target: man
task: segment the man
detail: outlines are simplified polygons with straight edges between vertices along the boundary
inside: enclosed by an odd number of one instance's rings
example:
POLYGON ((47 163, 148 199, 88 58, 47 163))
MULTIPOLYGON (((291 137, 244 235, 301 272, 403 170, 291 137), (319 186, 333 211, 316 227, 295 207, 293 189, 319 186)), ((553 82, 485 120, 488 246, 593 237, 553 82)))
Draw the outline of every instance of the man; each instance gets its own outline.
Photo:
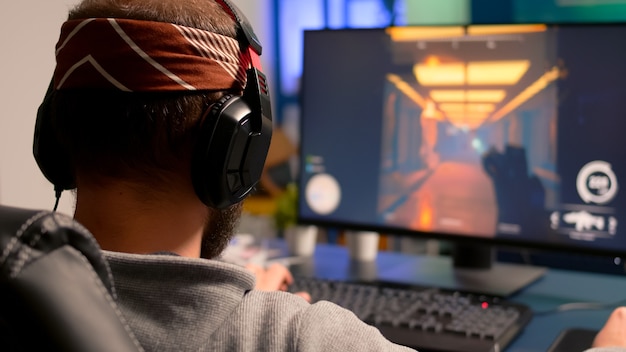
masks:
MULTIPOLYGON (((220 127, 223 112, 233 100, 227 95, 240 96, 258 75, 253 69, 255 54, 248 52, 255 38, 242 45, 241 26, 236 26, 237 13, 221 0, 84 0, 70 12, 56 49, 57 65, 50 92, 40 110, 35 141, 35 154, 44 174, 53 181, 58 195, 64 189, 76 188, 76 218, 94 234, 110 263, 122 311, 145 350, 171 351, 192 350, 251 350, 396 351, 407 350, 385 340, 375 328, 367 326, 346 310, 329 303, 310 304, 300 297, 285 292, 253 290, 255 280, 250 271, 215 260, 227 245, 241 212, 240 200, 250 191, 237 184, 253 185, 244 172, 233 181, 228 174, 217 177, 217 189, 203 177, 215 171, 199 161, 218 167, 231 159, 213 164, 210 156, 220 159, 222 154, 203 142, 234 132, 220 127)), ((279 288, 289 283, 290 277, 284 268, 275 267, 258 275, 261 288, 279 288)), ((264 159, 252 151, 225 148, 217 150, 237 154, 246 164, 249 160, 238 154, 252 152, 251 160, 264 159)), ((606 336, 597 340, 598 344, 614 344, 610 328, 606 336)), ((263 120, 249 122, 264 137, 263 120)), ((257 89, 263 95, 263 81, 257 89)), ((253 110, 262 109, 261 102, 253 110)))
MULTIPOLYGON (((253 185, 265 158, 262 151, 269 144, 266 88, 258 66, 259 49, 236 10, 223 0, 84 0, 71 11, 56 48, 57 65, 51 87, 38 115, 34 153, 44 174, 54 183, 58 198, 62 190, 76 188, 75 218, 92 232, 110 262, 121 308, 139 342, 147 350, 161 351, 244 350, 325 350, 350 351, 383 350, 396 351, 407 350, 385 340, 377 329, 367 326, 348 311, 329 303, 310 304, 303 298, 286 292, 254 290, 255 278, 251 271, 216 260, 231 237, 241 212, 241 201, 253 185), (250 104, 251 120, 234 129, 233 122, 250 104), (231 158, 247 166, 231 179, 231 158), (238 130, 248 128, 259 130, 240 135, 238 130)), ((275 266, 258 274, 258 288, 284 289, 291 279, 284 267, 275 266)))

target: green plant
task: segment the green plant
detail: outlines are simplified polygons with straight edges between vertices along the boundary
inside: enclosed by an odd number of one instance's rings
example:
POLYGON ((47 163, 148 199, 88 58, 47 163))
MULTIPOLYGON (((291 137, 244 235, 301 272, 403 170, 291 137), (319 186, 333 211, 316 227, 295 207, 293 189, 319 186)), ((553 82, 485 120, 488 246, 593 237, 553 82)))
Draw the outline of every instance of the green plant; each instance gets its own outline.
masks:
POLYGON ((289 183, 286 187, 285 191, 278 196, 276 200, 276 206, 274 214, 274 222, 277 229, 282 230, 293 226, 297 224, 298 190, 296 183, 289 183))

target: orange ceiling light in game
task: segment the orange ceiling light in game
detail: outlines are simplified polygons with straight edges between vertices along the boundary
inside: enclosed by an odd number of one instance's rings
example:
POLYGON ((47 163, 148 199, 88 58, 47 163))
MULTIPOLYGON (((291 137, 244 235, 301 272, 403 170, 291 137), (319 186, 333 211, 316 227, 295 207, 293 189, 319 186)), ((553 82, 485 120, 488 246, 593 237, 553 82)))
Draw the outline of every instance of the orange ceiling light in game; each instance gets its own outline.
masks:
POLYGON ((439 26, 441 27, 423 26, 389 27, 386 31, 393 41, 400 42, 427 40, 456 39, 466 36, 506 35, 511 34, 518 34, 538 32, 543 32, 547 30, 547 26, 543 24, 526 24, 522 25, 474 25, 465 27, 463 26, 439 26))
MULTIPOLYGON (((457 127, 473 129, 480 127, 487 120, 491 121, 499 119, 540 91, 556 77, 554 69, 515 97, 511 98, 507 97, 507 88, 518 84, 531 66, 530 60, 522 59, 496 60, 454 61, 446 60, 432 55, 413 65, 413 74, 419 85, 427 89, 426 96, 421 95, 413 87, 398 76, 392 75, 387 78, 407 96, 424 109, 427 107, 436 112, 439 119, 444 118, 457 127)), ((455 42, 467 40, 473 41, 491 38, 495 36, 539 32, 547 31, 546 25, 538 25, 463 26, 420 27, 416 26, 388 28, 387 32, 394 42, 455 42)))
POLYGON ((419 84, 426 87, 439 86, 471 86, 513 85, 517 83, 520 79, 528 70, 530 66, 530 60, 515 60, 481 61, 441 63, 434 60, 425 59, 425 62, 415 64, 413 68, 413 72, 419 84))

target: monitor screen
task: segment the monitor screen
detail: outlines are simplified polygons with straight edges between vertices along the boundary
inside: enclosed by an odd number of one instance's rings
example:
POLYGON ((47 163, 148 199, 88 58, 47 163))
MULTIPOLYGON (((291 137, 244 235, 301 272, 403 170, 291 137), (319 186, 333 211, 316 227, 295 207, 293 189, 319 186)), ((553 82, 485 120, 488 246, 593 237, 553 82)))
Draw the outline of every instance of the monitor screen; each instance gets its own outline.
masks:
POLYGON ((626 253, 626 196, 620 187, 626 172, 626 60, 626 24, 556 25, 533 24, 523 25, 437 26, 305 31, 302 86, 301 147, 299 221, 350 229, 376 230, 383 233, 447 239, 476 240, 494 244, 577 250, 617 255, 626 253))

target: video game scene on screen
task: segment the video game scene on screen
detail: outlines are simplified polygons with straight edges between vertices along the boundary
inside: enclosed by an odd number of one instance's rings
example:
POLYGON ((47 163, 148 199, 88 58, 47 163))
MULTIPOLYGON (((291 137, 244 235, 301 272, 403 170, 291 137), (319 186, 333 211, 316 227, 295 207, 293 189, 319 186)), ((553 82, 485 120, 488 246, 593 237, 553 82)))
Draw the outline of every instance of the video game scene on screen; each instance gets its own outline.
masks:
MULTIPOLYGON (((626 144, 622 131, 626 130, 626 91, 620 78, 626 76, 626 49, 611 44, 626 34, 626 29, 617 26, 493 25, 489 26, 392 28, 379 31, 363 31, 358 35, 385 49, 370 52, 377 67, 368 67, 368 87, 359 87, 363 97, 372 90, 381 98, 381 102, 361 102, 377 113, 357 116, 359 126, 376 126, 379 136, 371 135, 370 142, 377 145, 380 158, 361 161, 378 177, 375 185, 359 184, 377 190, 374 225, 390 229, 394 228, 454 235, 561 244, 581 243, 601 249, 626 247, 620 225, 625 219, 626 199, 619 191, 620 177, 626 170, 626 144)), ((305 175, 312 183, 332 185, 331 178, 347 202, 350 191, 345 172, 333 167, 334 156, 304 140, 305 145, 311 153, 305 161, 305 175)), ((304 208, 317 216, 359 217, 338 205, 329 213, 311 197, 304 208)), ((357 144, 358 133, 343 137, 348 145, 357 144)))

